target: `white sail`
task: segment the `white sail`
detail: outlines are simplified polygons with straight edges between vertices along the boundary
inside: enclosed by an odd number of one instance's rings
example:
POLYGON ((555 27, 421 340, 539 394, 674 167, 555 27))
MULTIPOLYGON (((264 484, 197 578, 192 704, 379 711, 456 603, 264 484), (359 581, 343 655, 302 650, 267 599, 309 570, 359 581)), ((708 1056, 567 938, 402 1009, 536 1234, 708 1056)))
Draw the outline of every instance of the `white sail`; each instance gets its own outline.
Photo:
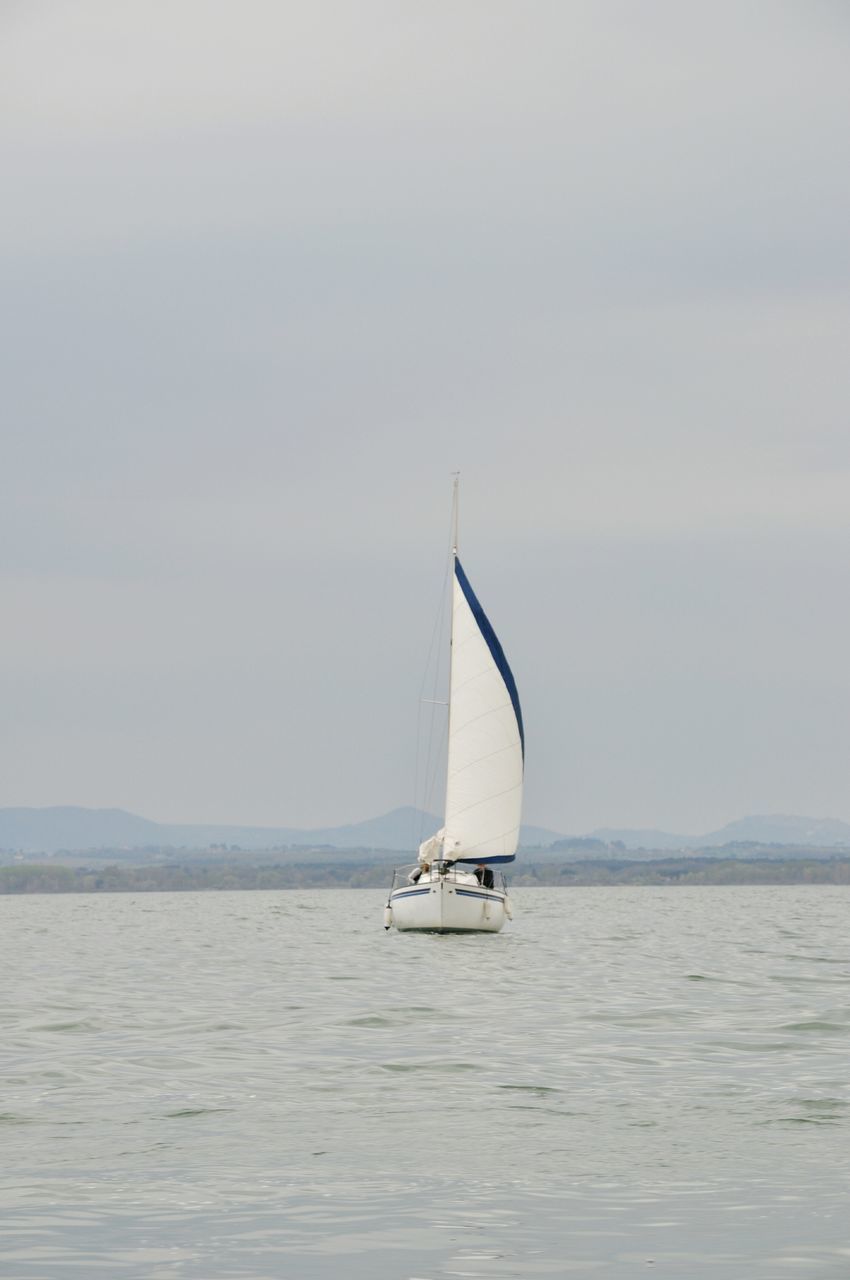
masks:
POLYGON ((449 712, 448 769, 445 824, 443 830, 427 842, 429 856, 433 857, 433 841, 440 838, 445 858, 489 863, 513 860, 517 848, 521 814, 524 744, 521 711, 515 683, 499 642, 468 581, 456 556, 453 592, 452 646, 449 712))

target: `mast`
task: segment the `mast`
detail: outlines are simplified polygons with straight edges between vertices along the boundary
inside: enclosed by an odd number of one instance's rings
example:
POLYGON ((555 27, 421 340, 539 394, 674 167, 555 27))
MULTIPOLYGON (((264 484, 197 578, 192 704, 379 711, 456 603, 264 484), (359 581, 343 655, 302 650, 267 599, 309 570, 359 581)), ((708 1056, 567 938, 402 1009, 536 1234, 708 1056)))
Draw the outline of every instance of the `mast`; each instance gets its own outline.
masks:
POLYGON ((452 555, 456 558, 458 551, 458 532, 459 510, 459 472, 455 472, 453 483, 452 522, 452 555))
MULTIPOLYGON (((459 492, 459 472, 454 472, 453 477, 452 510, 452 538, 451 561, 450 604, 451 609, 448 684, 448 708, 446 766, 446 782, 444 806, 444 824, 447 811, 452 721, 451 697, 454 631, 454 605, 455 583, 458 548, 459 492)), ((441 854, 446 857, 445 840, 441 854)))
POLYGON ((432 861, 443 867, 447 861, 513 862, 520 830, 524 748, 522 716, 515 681, 500 643, 458 559, 459 481, 454 475, 451 524, 451 553, 452 567, 447 732, 444 817, 441 829, 419 846, 419 862, 432 861))

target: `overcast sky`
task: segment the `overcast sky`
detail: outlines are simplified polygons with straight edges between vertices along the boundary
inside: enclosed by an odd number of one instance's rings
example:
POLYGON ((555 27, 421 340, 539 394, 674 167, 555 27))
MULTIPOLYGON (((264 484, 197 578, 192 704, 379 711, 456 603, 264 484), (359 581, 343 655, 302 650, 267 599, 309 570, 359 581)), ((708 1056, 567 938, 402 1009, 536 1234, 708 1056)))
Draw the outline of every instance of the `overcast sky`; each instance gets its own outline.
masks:
POLYGON ((61 0, 7 1, 0 9, 2 360, 2 742, 0 805, 117 805, 159 820, 318 825, 361 819, 413 800, 417 702, 443 576, 452 470, 461 469, 463 561, 514 667, 527 725, 526 820, 575 833, 604 823, 701 832, 749 812, 793 812, 850 818, 850 10, 843 0, 792 3, 568 0, 61 0))

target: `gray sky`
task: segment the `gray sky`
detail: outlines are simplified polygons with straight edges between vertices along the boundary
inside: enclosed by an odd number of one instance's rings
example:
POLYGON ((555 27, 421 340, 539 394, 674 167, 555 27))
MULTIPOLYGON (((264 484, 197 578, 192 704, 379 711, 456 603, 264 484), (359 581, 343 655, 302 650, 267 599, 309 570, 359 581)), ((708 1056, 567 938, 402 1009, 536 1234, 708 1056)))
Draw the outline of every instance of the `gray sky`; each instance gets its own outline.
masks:
POLYGON ((586 3, 569 0, 318 0, 29 1, 0 8, 2 359, 2 804, 122 806, 158 819, 313 825, 355 820, 412 800, 417 700, 441 583, 452 469, 463 470, 462 546, 466 568, 505 645, 520 688, 527 728, 527 820, 574 832, 609 823, 702 832, 747 812, 790 811, 850 818, 850 247, 850 12, 844 3, 586 3))

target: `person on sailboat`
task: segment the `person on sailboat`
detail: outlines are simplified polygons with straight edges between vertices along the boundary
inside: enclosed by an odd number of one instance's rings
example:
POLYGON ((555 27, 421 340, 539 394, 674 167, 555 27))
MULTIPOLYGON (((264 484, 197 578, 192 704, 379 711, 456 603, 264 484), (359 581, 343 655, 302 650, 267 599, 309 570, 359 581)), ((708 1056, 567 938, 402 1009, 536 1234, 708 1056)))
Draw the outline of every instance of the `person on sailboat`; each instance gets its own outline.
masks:
POLYGON ((495 884, 494 872, 482 862, 476 866, 475 873, 476 878, 482 887, 492 889, 495 884))
POLYGON ((408 878, 409 883, 413 884, 417 884, 423 874, 430 871, 430 862, 423 862, 420 866, 416 867, 410 874, 408 878))

